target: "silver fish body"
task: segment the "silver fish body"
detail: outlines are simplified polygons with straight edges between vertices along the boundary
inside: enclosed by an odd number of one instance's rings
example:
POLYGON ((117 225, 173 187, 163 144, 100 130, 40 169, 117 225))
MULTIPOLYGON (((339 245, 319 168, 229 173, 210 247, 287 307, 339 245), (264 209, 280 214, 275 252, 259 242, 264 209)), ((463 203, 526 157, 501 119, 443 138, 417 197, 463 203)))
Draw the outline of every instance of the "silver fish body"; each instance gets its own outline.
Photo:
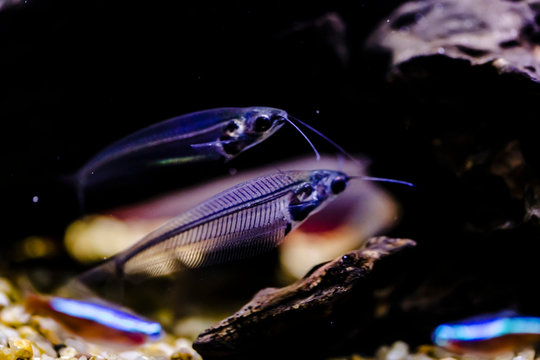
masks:
POLYGON ((284 124, 288 115, 285 111, 267 107, 257 107, 235 108, 231 107, 206 110, 184 115, 160 122, 140 130, 112 144, 93 157, 75 174, 80 193, 87 186, 112 180, 116 177, 154 167, 169 165, 179 165, 197 162, 223 159, 228 160, 268 138, 284 124))
POLYGON ((121 278, 165 276, 189 268, 197 268, 253 256, 269 250, 279 245, 284 237, 310 215, 319 210, 339 193, 345 190, 349 178, 344 173, 328 170, 315 170, 311 171, 286 171, 260 177, 237 185, 215 196, 171 220, 148 235, 101 266, 81 276, 83 282, 103 272, 113 272, 121 278))

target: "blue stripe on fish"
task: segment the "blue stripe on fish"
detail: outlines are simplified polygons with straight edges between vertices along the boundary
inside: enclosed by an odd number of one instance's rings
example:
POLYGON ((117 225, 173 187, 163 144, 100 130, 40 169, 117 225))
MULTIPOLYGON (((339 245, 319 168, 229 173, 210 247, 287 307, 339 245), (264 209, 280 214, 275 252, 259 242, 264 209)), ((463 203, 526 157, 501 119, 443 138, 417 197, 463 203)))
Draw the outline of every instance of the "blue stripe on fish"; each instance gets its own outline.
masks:
POLYGON ((53 297, 49 303, 52 309, 67 315, 96 322, 111 328, 117 329, 121 331, 130 332, 142 333, 153 339, 160 337, 162 333, 162 329, 159 323, 147 320, 130 313, 117 309, 94 303, 65 298, 53 297))
POLYGON ((434 330, 432 338, 435 345, 444 346, 450 342, 463 341, 476 341, 487 340, 507 335, 526 334, 540 334, 540 318, 523 316, 512 316, 510 317, 504 317, 479 320, 470 320, 457 323, 440 325, 434 330))

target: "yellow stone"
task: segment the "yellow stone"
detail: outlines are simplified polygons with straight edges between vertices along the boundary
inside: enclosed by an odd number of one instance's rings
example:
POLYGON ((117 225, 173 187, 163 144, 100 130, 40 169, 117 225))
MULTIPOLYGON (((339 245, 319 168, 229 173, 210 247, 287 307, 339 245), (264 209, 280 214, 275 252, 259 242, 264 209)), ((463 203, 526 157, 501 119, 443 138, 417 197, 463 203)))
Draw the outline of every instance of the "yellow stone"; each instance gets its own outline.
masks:
POLYGON ((5 360, 16 360, 15 356, 12 349, 5 347, 1 347, 0 345, 0 359, 5 360))
POLYGON ((29 359, 33 357, 33 352, 32 345, 31 341, 24 339, 11 339, 8 344, 10 349, 12 349, 14 355, 16 359, 29 359))

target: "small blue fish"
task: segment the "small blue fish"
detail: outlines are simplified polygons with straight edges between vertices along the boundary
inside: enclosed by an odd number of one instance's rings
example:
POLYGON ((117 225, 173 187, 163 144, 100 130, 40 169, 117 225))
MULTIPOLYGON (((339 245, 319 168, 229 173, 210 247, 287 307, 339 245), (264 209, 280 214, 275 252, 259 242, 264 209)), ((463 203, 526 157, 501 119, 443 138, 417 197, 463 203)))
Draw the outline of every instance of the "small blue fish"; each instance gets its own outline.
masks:
POLYGON ((540 318, 525 316, 499 314, 488 316, 469 319, 458 322, 439 325, 434 331, 432 335, 433 342, 437 345, 459 353, 468 352, 493 353, 516 350, 532 345, 540 340, 540 318))
POLYGON ((59 297, 47 297, 34 294, 28 294, 25 302, 26 310, 33 314, 41 314, 51 317, 67 330, 72 333, 93 342, 128 346, 139 345, 149 340, 158 340, 162 335, 162 329, 159 323, 145 319, 130 312, 117 308, 112 305, 91 302, 59 297))

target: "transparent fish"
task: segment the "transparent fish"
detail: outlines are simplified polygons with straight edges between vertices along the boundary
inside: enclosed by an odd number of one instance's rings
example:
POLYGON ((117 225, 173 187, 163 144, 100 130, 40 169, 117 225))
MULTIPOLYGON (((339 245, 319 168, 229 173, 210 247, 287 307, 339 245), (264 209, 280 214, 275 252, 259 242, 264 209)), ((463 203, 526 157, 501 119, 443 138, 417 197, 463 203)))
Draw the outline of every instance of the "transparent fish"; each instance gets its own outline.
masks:
POLYGON ((91 342, 105 344, 113 346, 129 346, 140 345, 146 342, 159 339, 162 335, 162 328, 159 323, 146 319, 131 312, 103 302, 96 302, 84 301, 60 297, 48 297, 35 294, 27 294, 25 306, 29 313, 48 316, 52 318, 68 331, 91 342))
POLYGON ((85 187, 100 183, 148 168, 171 165, 177 165, 221 159, 230 160, 242 152, 258 144, 273 134, 286 122, 290 122, 285 111, 267 107, 255 107, 237 108, 232 107, 206 110, 184 115, 160 122, 140 130, 112 144, 96 155, 79 170, 75 177, 80 200, 82 201, 85 187))
POLYGON ((443 324, 439 325, 434 331, 432 335, 433 342, 437 345, 458 353, 470 352, 485 353, 498 353, 508 351, 516 351, 535 344, 540 341, 540 318, 527 316, 523 316, 507 313, 480 317, 465 320, 453 323, 443 324))
POLYGON ((202 267, 235 260, 260 254, 279 245, 285 236, 312 214, 319 210, 338 194, 344 191, 350 178, 342 172, 327 170, 313 170, 311 171, 286 171, 256 178, 232 187, 172 219, 105 263, 81 275, 78 280, 87 285, 108 279, 112 276, 123 278, 152 277, 165 276, 185 269, 202 267))
MULTIPOLYGON (((354 161, 344 159, 340 161, 334 156, 322 156, 319 162, 312 156, 304 156, 291 160, 274 163, 257 168, 240 171, 233 176, 228 176, 165 194, 143 202, 112 209, 78 219, 67 228, 65 235, 65 246, 71 256, 81 262, 90 263, 110 257, 132 245, 150 232, 174 217, 196 206, 204 199, 234 186, 239 183, 270 173, 278 169, 312 170, 317 168, 339 170, 348 174, 365 175, 364 167, 368 160, 362 160, 362 168, 354 161)), ((370 181, 357 181, 348 183, 347 191, 339 196, 321 211, 310 217, 299 227, 289 234, 279 248, 284 268, 297 278, 301 277, 315 265, 332 259, 344 252, 359 247, 365 239, 382 231, 396 222, 399 216, 397 204, 387 191, 370 181)))

